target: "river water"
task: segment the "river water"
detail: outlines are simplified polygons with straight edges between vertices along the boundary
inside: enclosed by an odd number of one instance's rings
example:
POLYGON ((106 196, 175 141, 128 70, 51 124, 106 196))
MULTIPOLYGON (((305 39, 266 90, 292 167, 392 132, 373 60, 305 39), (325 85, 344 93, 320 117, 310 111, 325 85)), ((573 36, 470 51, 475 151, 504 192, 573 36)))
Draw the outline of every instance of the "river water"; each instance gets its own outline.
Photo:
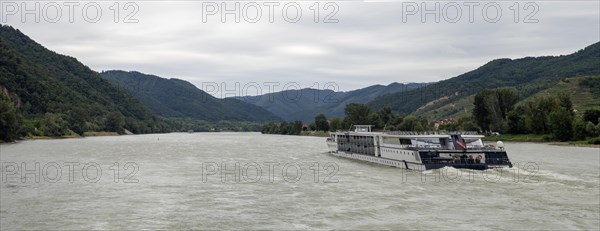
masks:
POLYGON ((483 171, 445 169, 421 172, 405 170, 335 157, 328 154, 324 138, 270 135, 254 133, 174 133, 162 134, 55 140, 39 140, 0 145, 1 176, 0 191, 0 226, 2 230, 25 229, 229 229, 349 229, 526 229, 531 230, 600 229, 600 148, 563 147, 528 143, 507 143, 506 148, 515 168, 483 171))

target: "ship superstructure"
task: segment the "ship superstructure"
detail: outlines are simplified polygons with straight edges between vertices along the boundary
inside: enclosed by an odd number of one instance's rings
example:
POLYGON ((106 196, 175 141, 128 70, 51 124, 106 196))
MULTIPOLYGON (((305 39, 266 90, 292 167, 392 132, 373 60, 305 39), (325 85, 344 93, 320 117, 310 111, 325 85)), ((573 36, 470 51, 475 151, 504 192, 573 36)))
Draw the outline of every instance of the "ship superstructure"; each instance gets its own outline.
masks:
POLYGON ((465 168, 482 170, 490 168, 505 167, 513 167, 501 142, 494 145, 484 145, 481 139, 485 136, 472 132, 382 132, 371 132, 371 125, 354 125, 354 131, 341 131, 330 133, 327 143, 330 153, 337 156, 360 160, 407 169, 422 170, 437 169, 447 166, 457 168, 465 168))

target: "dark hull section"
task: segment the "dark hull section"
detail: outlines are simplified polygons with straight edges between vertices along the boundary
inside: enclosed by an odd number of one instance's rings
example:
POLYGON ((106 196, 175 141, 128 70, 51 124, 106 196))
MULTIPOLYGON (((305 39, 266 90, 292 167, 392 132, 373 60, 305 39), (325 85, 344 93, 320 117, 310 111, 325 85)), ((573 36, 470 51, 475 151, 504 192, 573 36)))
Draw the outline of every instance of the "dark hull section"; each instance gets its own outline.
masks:
POLYGON ((491 168, 506 167, 513 167, 505 151, 497 150, 424 150, 419 152, 420 156, 423 163, 426 167, 426 169, 437 169, 445 167, 462 168, 466 169, 483 170, 491 168))
MULTIPOLYGON (((401 160, 396 160, 362 154, 345 152, 343 151, 338 151, 334 152, 329 152, 336 156, 348 158, 380 164, 394 167, 407 169, 414 170, 426 170, 439 169, 445 167, 451 167, 459 169, 463 169, 484 170, 492 168, 513 167, 509 160, 492 160, 490 156, 489 162, 500 163, 504 164, 480 163, 468 163, 470 162, 462 163, 458 162, 458 163, 451 162, 439 163, 431 163, 433 158, 426 160, 427 164, 413 162, 409 162, 401 160)), ((494 157, 494 154, 489 155, 494 157)))
POLYGON ((371 132, 370 125, 356 125, 356 132, 337 132, 327 139, 328 149, 333 155, 402 168, 420 170, 438 169, 447 167, 482 170, 493 168, 513 167, 502 145, 484 145, 481 140, 482 136, 475 133, 449 132, 427 132, 423 133, 407 132, 400 132, 396 134, 371 132))
MULTIPOLYGON (((439 169, 445 167, 451 167, 459 169, 466 169, 481 170, 485 170, 491 168, 489 165, 485 164, 425 164, 426 169, 428 170, 435 169, 439 169)), ((496 167, 503 167, 501 166, 493 166, 496 167)))

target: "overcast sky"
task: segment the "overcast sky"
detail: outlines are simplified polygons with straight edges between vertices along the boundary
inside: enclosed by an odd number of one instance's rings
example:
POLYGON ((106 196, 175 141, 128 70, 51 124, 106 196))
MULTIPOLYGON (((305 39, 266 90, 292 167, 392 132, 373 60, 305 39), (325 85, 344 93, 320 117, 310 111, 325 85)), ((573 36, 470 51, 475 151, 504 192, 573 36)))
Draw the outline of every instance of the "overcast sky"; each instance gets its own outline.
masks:
MULTIPOLYGON (((138 11, 133 17, 138 23, 123 23, 123 19, 135 8, 123 9, 125 2, 120 3, 119 22, 115 24, 110 6, 116 1, 101 1, 102 15, 97 23, 88 23, 82 15, 83 2, 74 8, 73 23, 69 22, 67 6, 61 5, 62 17, 56 24, 43 20, 54 18, 56 5, 47 5, 49 1, 40 1, 40 7, 48 12, 37 24, 33 15, 26 15, 26 23, 21 22, 21 12, 6 14, 13 9, 10 1, 2 0, 2 23, 12 25, 49 49, 74 57, 96 71, 117 69, 138 71, 165 77, 188 80, 200 88, 207 82, 225 82, 228 88, 234 88, 234 84, 280 82, 280 87, 289 82, 296 82, 302 87, 315 87, 313 83, 319 82, 321 89, 326 82, 335 82, 341 90, 350 90, 376 84, 388 84, 392 82, 430 82, 449 78, 474 69, 496 58, 516 58, 531 56, 570 54, 600 40, 600 1, 538 1, 525 7, 525 2, 519 1, 519 23, 515 23, 515 1, 497 1, 503 12, 496 23, 486 21, 497 17, 493 6, 488 7, 486 17, 481 13, 486 0, 473 7, 473 23, 469 22, 469 7, 463 2, 438 1, 441 11, 439 24, 435 22, 435 15, 426 15, 426 22, 421 22, 422 2, 404 3, 405 11, 414 10, 415 4, 421 11, 403 15, 402 1, 372 2, 335 2, 339 9, 332 19, 338 19, 338 23, 323 23, 323 18, 335 9, 335 4, 324 10, 325 2, 320 2, 319 24, 314 22, 314 12, 309 8, 317 1, 298 1, 303 15, 297 23, 287 23, 282 15, 283 2, 274 7, 273 23, 269 22, 269 7, 258 1, 263 15, 257 23, 246 22, 243 16, 238 24, 232 15, 226 15, 226 23, 221 22, 221 14, 206 15, 207 22, 203 22, 203 1, 151 1, 137 2, 138 11), (457 9, 458 5, 462 11, 461 18, 455 23, 457 9), (531 23, 523 23, 529 14, 531 23)), ((255 4, 242 1, 240 5, 248 10, 247 18, 252 19, 256 14, 255 4)), ((436 1, 427 1, 424 6, 434 10, 436 1)), ((289 7, 288 19, 295 18, 294 7, 289 7)), ((94 8, 90 6, 88 19, 94 19, 94 8)), ((227 7, 234 9, 234 3, 228 3, 227 7)), ((34 8, 33 3, 27 1, 28 7, 34 8)), ((21 10, 21 2, 16 2, 21 10)))

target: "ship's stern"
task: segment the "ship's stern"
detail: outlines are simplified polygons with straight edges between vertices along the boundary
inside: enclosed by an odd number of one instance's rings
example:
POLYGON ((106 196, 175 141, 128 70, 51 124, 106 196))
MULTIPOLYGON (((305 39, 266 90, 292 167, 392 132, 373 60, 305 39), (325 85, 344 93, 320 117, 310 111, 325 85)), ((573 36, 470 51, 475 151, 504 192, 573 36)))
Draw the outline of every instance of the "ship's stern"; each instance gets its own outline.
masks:
POLYGON ((460 151, 456 150, 433 150, 431 151, 420 151, 419 153, 424 165, 426 169, 437 169, 445 167, 462 168, 478 170, 483 170, 493 168, 499 168, 512 167, 512 164, 505 150, 464 150, 460 151))

